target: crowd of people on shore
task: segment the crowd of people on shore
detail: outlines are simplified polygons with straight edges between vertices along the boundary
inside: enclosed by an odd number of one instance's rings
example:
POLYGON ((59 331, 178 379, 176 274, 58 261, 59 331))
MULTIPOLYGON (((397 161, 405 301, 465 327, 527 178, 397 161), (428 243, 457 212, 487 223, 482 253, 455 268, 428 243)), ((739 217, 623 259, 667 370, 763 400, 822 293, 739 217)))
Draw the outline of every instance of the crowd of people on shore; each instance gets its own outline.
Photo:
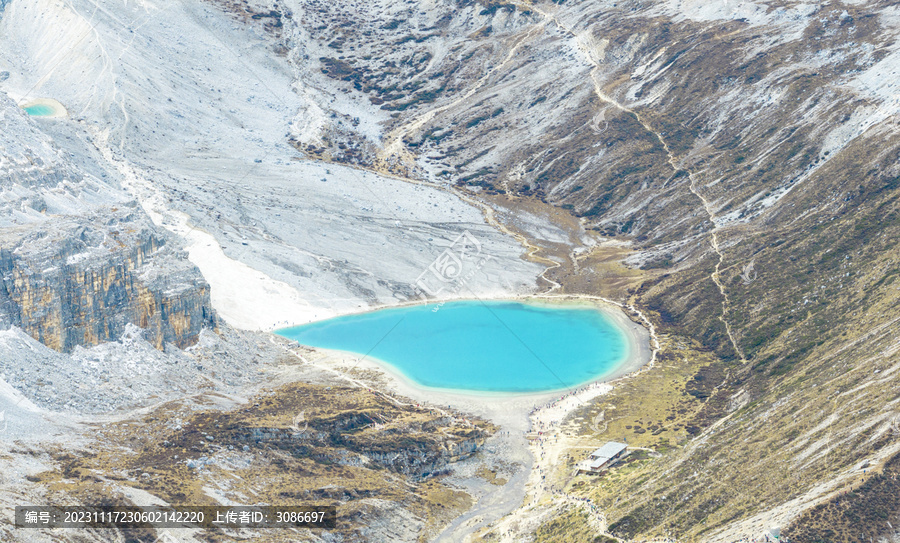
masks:
POLYGON ((610 389, 611 387, 606 383, 597 381, 599 382, 594 382, 569 392, 544 404, 534 406, 528 415, 533 416, 543 410, 548 410, 560 407, 567 399, 580 399, 579 396, 589 391, 596 391, 600 389, 610 389))
POLYGON ((566 493, 553 486, 552 481, 553 466, 544 465, 549 455, 548 446, 560 444, 560 426, 569 412, 590 399, 606 392, 611 389, 610 385, 600 382, 594 382, 562 395, 543 404, 535 406, 530 412, 531 427, 526 433, 532 445, 536 447, 535 456, 536 464, 534 468, 536 477, 534 481, 537 488, 532 497, 532 504, 537 504, 543 494, 548 493, 559 498, 581 505, 600 522, 605 522, 605 517, 599 507, 586 497, 577 497, 566 493))

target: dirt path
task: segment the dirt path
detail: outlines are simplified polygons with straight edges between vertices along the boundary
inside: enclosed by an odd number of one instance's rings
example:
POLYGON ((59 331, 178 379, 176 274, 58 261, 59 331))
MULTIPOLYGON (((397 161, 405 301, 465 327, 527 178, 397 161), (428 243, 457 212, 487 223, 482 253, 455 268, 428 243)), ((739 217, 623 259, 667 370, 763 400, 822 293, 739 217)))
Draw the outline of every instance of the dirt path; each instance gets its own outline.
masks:
POLYGON ((609 383, 594 383, 570 393, 537 408, 531 414, 530 448, 535 459, 535 463, 526 486, 526 501, 522 506, 496 523, 490 530, 499 535, 502 542, 514 542, 531 533, 543 522, 568 507, 578 507, 585 511, 593 528, 598 532, 617 539, 607 533, 608 525, 604 513, 589 501, 569 495, 553 485, 552 479, 555 467, 564 465, 564 454, 574 449, 590 450, 602 445, 603 441, 567 433, 559 426, 572 412, 611 390, 617 381, 630 378, 653 367, 660 347, 660 342, 654 326, 644 313, 632 306, 597 296, 583 295, 555 296, 544 295, 535 298, 552 299, 574 299, 600 301, 633 311, 643 322, 649 333, 651 341, 650 361, 639 370, 609 383))
POLYGON ((667 162, 675 172, 683 171, 688 174, 690 183, 689 189, 700 201, 713 227, 710 232, 710 245, 718 257, 718 261, 710 277, 718 289, 723 298, 722 305, 722 313, 719 318, 725 327, 727 335, 735 351, 743 362, 747 361, 733 334, 732 329, 727 317, 729 304, 727 292, 720 276, 720 270, 724 260, 724 255, 720 249, 717 218, 707 198, 698 190, 696 174, 688 169, 680 167, 677 163, 677 158, 662 135, 657 131, 637 112, 621 103, 603 91, 598 76, 601 68, 591 51, 592 40, 583 38, 571 28, 563 24, 553 13, 539 8, 533 4, 514 3, 520 7, 532 10, 555 24, 559 29, 572 36, 585 61, 593 67, 591 71, 591 78, 596 96, 603 102, 619 110, 633 115, 643 128, 657 139, 667 154, 667 162))
POLYGON ((598 534, 606 534, 608 526, 606 518, 601 510, 588 501, 570 496, 553 484, 554 467, 566 464, 563 456, 573 449, 586 451, 601 446, 600 442, 590 438, 569 434, 561 429, 560 425, 569 413, 611 390, 612 386, 605 383, 595 383, 586 387, 565 395, 538 408, 531 415, 531 432, 527 435, 535 462, 526 485, 526 499, 523 505, 493 525, 490 531, 499 536, 501 542, 516 542, 534 531, 541 524, 570 507, 580 508, 587 513, 589 523, 598 534))

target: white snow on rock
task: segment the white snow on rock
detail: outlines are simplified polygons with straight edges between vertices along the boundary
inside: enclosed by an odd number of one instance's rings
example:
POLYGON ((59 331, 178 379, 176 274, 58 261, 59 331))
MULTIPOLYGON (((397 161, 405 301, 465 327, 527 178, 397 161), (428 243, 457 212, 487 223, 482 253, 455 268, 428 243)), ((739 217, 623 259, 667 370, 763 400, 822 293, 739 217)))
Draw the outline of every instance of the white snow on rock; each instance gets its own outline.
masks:
MULTIPOLYGON (((244 26, 206 4, 145 1, 140 3, 18 0, 8 6, 0 23, 0 64, 13 67, 3 89, 21 101, 41 95, 60 100, 70 112, 72 125, 92 141, 123 177, 123 182, 158 224, 186 238, 190 257, 210 284, 214 306, 230 324, 243 329, 266 329, 412 299, 415 280, 457 236, 469 230, 491 257, 459 296, 505 296, 513 289, 533 288, 542 267, 522 260, 523 248, 513 239, 486 225, 481 211, 440 190, 342 166, 321 164, 304 159, 286 140, 291 133, 311 141, 327 120, 324 112, 331 100, 343 100, 338 93, 306 85, 303 65, 293 65, 270 49, 271 39, 254 26, 244 26)), ((379 137, 379 114, 360 111, 361 124, 371 138, 379 137)))

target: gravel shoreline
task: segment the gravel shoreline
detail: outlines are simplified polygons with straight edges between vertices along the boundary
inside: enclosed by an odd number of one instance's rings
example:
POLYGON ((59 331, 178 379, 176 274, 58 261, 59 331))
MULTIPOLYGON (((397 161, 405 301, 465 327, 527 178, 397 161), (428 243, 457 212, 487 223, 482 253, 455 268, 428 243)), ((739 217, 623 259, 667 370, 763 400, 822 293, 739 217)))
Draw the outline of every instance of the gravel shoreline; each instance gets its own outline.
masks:
POLYGON ((592 398, 611 390, 613 384, 602 385, 635 374, 655 359, 655 338, 652 331, 635 322, 624 312, 630 309, 607 300, 584 296, 523 296, 516 298, 496 298, 551 305, 570 305, 589 306, 601 311, 625 332, 628 343, 628 359, 612 371, 592 381, 565 389, 538 393, 478 392, 442 389, 418 385, 387 364, 347 352, 316 348, 311 350, 311 364, 336 372, 367 375, 361 380, 371 383, 373 389, 382 390, 424 405, 430 405, 484 418, 498 425, 501 429, 486 442, 480 460, 460 462, 445 482, 468 492, 476 498, 476 504, 467 512, 454 520, 434 541, 440 542, 459 541, 480 528, 496 522, 522 506, 535 468, 534 450, 526 437, 536 420, 546 424, 561 423, 570 412, 592 398), (474 474, 474 462, 486 462, 499 467, 507 482, 503 485, 493 485, 474 474), (558 402, 564 398, 580 401, 558 402))

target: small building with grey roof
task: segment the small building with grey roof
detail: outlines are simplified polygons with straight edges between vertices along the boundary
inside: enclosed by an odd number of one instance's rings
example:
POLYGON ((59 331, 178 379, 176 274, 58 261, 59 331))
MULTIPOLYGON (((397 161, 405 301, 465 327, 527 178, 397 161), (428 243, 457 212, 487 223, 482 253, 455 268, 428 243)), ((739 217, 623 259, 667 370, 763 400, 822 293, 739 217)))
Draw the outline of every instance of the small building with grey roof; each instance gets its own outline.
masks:
POLYGON ((606 444, 592 452, 587 459, 579 463, 577 467, 579 472, 596 474, 601 473, 613 465, 624 456, 627 450, 627 445, 623 443, 613 442, 607 442, 606 444))

